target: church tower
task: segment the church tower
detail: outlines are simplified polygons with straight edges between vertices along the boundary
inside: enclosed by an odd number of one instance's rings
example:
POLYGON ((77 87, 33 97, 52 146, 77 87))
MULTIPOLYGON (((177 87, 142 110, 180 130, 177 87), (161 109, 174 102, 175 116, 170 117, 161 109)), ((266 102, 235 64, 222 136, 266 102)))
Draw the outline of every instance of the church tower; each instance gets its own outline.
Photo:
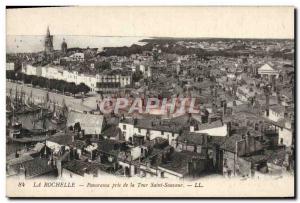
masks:
POLYGON ((47 27, 47 31, 45 39, 45 53, 51 53, 53 50, 53 37, 50 33, 49 26, 47 27))
POLYGON ((63 41, 61 45, 61 51, 65 56, 67 52, 67 44, 64 38, 63 41))

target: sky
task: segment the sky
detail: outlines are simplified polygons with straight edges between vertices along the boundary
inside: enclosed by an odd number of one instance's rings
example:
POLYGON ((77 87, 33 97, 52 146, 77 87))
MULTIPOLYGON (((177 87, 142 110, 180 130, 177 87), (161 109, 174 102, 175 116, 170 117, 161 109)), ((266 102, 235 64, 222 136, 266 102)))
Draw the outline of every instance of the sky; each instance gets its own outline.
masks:
POLYGON ((68 7, 40 8, 6 9, 6 20, 7 35, 44 35, 46 31, 47 26, 51 26, 51 33, 54 35, 74 35, 115 36, 158 37, 181 37, 204 38, 283 38, 294 39, 294 7, 288 7, 198 7, 193 7, 68 7))

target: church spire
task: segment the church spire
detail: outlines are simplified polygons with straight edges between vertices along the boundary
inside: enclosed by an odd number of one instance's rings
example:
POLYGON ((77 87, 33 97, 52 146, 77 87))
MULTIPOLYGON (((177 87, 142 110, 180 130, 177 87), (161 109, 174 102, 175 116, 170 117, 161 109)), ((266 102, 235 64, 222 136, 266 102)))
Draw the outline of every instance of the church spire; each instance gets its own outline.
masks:
POLYGON ((46 36, 49 37, 50 37, 50 30, 48 25, 47 28, 47 32, 46 36))
POLYGON ((45 52, 47 53, 51 53, 53 50, 53 37, 50 33, 50 30, 48 25, 47 28, 47 32, 45 38, 45 52))

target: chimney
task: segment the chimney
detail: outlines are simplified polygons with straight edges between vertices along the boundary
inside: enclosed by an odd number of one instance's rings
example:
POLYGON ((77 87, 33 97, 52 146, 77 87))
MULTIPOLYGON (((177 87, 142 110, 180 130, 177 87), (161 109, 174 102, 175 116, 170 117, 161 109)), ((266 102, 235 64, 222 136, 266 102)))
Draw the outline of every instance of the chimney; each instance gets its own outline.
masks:
POLYGON ((135 118, 133 119, 134 123, 134 127, 136 125, 138 120, 136 119, 138 118, 135 118))
POLYGON ((235 99, 233 102, 233 106, 237 106, 236 101, 235 99))
POLYGON ((249 131, 248 131, 245 136, 245 153, 246 155, 250 153, 250 148, 249 139, 250 135, 249 131))
POLYGON ((281 104, 280 91, 278 91, 280 90, 276 91, 277 101, 278 104, 281 104))
POLYGON ((216 113, 216 109, 217 111, 216 107, 217 107, 215 103, 212 103, 212 112, 215 113, 216 113))
POLYGON ((255 123, 255 131, 258 131, 259 129, 259 124, 257 123, 255 123))
POLYGON ((188 122, 191 123, 192 121, 192 114, 190 113, 188 113, 188 122))
POLYGON ((270 87, 266 86, 264 92, 265 92, 266 102, 266 116, 269 117, 269 95, 270 91, 269 93, 269 88, 270 87))
POLYGON ((269 117, 269 96, 270 95, 266 94, 266 116, 269 117))
POLYGON ((225 117, 227 110, 227 103, 225 99, 223 102, 223 117, 225 117))
POLYGON ((232 126, 231 127, 232 123, 230 122, 228 122, 227 125, 227 135, 230 137, 231 136, 232 126))
POLYGON ((17 149, 15 153, 15 158, 18 158, 19 156, 17 149))

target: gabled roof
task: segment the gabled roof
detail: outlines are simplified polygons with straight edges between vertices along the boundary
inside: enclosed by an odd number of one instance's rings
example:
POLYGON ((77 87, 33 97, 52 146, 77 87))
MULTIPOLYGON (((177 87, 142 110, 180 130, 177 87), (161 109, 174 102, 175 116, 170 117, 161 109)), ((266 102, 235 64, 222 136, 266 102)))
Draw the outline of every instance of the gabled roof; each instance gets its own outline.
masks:
POLYGON ((269 62, 270 63, 267 63, 259 68, 258 69, 259 72, 264 71, 268 72, 272 71, 277 72, 281 69, 280 68, 278 65, 273 64, 269 62))
POLYGON ((270 65, 267 63, 266 64, 262 66, 257 70, 274 70, 274 68, 270 65))

